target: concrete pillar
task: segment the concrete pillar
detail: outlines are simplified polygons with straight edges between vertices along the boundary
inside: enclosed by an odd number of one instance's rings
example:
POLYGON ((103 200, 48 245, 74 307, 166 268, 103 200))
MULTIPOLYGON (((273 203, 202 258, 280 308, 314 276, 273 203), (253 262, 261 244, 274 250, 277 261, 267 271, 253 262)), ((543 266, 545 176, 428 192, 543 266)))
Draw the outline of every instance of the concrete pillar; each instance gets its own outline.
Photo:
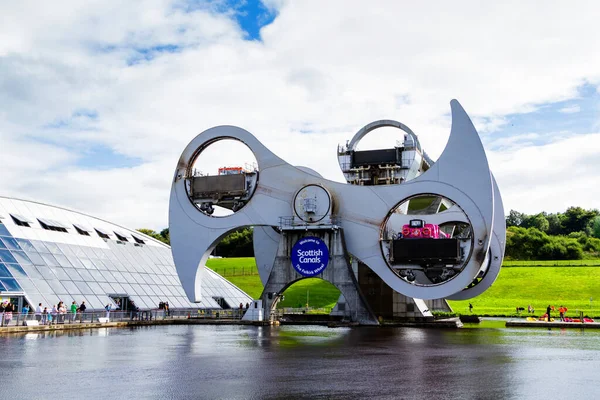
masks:
POLYGON ((329 251, 329 263, 322 273, 313 277, 327 281, 339 289, 346 300, 346 315, 354 322, 358 322, 362 324, 377 324, 377 320, 366 304, 359 290, 357 280, 348 259, 343 240, 343 231, 339 229, 317 229, 315 230, 291 230, 282 232, 273 268, 268 277, 262 296, 265 319, 270 318, 271 312, 275 307, 285 289, 297 281, 305 278, 293 268, 291 260, 291 250, 295 243, 302 238, 308 236, 314 236, 325 242, 329 251))

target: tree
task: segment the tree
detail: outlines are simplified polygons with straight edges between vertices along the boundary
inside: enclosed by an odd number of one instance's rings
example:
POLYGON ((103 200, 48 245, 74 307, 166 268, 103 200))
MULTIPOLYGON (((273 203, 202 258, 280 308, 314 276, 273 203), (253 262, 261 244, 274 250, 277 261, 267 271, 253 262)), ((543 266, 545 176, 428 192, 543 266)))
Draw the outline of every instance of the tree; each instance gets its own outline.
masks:
POLYGON ((155 231, 150 229, 144 228, 141 228, 136 230, 144 234, 160 241, 166 244, 170 245, 170 241, 169 232, 168 228, 162 230, 160 234, 155 231), (162 235, 164 234, 166 230, 166 235, 162 235))
POLYGON ((538 214, 530 216, 525 216, 521 224, 522 227, 529 228, 535 228, 543 232, 547 232, 549 228, 549 222, 542 212, 538 214))
POLYGON ((562 223, 561 218, 562 214, 547 214, 546 216, 546 220, 547 220, 549 224, 549 229, 548 227, 547 233, 551 235, 558 235, 562 233, 562 223))
POLYGON ((510 210, 509 215, 506 219, 506 223, 507 227, 514 226, 520 226, 523 221, 526 217, 526 215, 515 210, 510 210))
POLYGON ((253 232, 252 228, 243 228, 234 231, 221 240, 216 249, 216 255, 224 257, 254 257, 253 242, 253 232))
POLYGON ((170 245, 170 239, 169 228, 164 228, 166 229, 161 230, 160 235, 163 239, 163 243, 164 242, 170 245))
POLYGON ((593 220, 592 223, 592 235, 595 239, 596 238, 600 239, 600 216, 596 216, 593 220))
POLYGON ((598 210, 585 210, 580 207, 569 207, 564 214, 564 218, 562 222, 563 230, 563 234, 568 234, 574 232, 584 232, 589 235, 591 232, 591 228, 592 220, 599 215, 598 210))

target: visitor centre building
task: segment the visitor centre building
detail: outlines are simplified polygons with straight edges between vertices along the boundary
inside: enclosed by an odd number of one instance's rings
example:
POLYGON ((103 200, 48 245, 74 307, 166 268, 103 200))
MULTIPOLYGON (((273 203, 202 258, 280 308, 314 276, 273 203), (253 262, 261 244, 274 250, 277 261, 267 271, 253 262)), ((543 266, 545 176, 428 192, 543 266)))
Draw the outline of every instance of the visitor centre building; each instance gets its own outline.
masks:
POLYGON ((88 309, 102 309, 107 304, 122 304, 124 308, 132 302, 141 309, 157 308, 160 302, 168 302, 171 309, 225 308, 236 307, 241 303, 245 304, 252 301, 248 295, 216 273, 207 268, 202 271, 202 297, 200 303, 193 303, 188 300, 181 286, 169 246, 142 233, 81 213, 54 206, 12 198, 0 197, 0 295, 1 301, 9 300, 20 308, 27 303, 34 309, 40 302, 49 309, 60 301, 68 305, 75 301, 79 304, 85 301, 88 309))

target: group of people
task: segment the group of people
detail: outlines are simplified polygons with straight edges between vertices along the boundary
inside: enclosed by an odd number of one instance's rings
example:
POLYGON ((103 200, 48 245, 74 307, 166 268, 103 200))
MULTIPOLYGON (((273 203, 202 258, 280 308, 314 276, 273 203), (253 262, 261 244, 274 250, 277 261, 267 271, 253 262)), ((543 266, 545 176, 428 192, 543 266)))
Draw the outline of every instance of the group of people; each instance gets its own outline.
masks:
MULTIPOLYGON (((70 312, 70 321, 75 322, 78 313, 81 315, 86 311, 87 307, 84 300, 79 306, 76 301, 72 301, 68 309, 63 301, 59 301, 58 305, 53 305, 50 310, 41 303, 39 303, 35 310, 35 317, 38 322, 43 325, 55 323, 64 323, 67 313, 70 312)), ((25 306, 22 311, 25 315, 25 306)), ((29 312, 29 308, 27 306, 27 312, 29 312)))
MULTIPOLYGON (((560 321, 565 322, 565 315, 568 310, 568 308, 562 305, 556 310, 555 306, 552 305, 548 305, 546 309, 546 313, 541 316, 539 320, 544 320, 548 322, 551 322, 552 318, 552 313, 558 310, 560 321)), ((527 309, 528 313, 533 314, 536 310, 530 305, 529 304, 527 309)))
MULTIPOLYGON (((558 308, 558 309, 560 320, 560 321, 565 322, 565 314, 568 310, 568 308, 562 305, 558 308)), ((550 322, 551 318, 551 311, 555 311, 555 307, 549 304, 546 310, 546 317, 548 322, 550 322)))
MULTIPOLYGON (((74 300, 67 311, 65 303, 61 301, 56 305, 54 305, 49 311, 48 307, 43 307, 42 303, 39 303, 34 312, 26 303, 21 310, 21 314, 25 316, 33 312, 37 321, 41 324, 45 324, 64 322, 66 317, 67 312, 71 311, 71 321, 75 320, 77 313, 83 313, 86 309, 85 301, 84 300, 80 306, 74 300)), ((14 304, 9 301, 0 302, 0 312, 2 325, 9 325, 13 318, 13 313, 17 310, 14 304)))
POLYGON ((161 301, 160 303, 159 301, 158 308, 159 310, 163 310, 164 314, 164 316, 170 316, 170 311, 169 304, 170 303, 161 301))
MULTIPOLYGON (((80 305, 74 300, 69 306, 62 301, 50 307, 46 307, 41 303, 34 309, 30 307, 27 303, 22 307, 21 313, 24 317, 29 314, 33 314, 40 325, 47 325, 55 323, 64 323, 67 319, 71 322, 76 322, 78 315, 80 321, 87 309, 86 301, 82 301, 80 305)), ((9 325, 13 318, 13 314, 18 311, 18 306, 7 300, 0 302, 0 324, 3 326, 9 325)), ((108 318, 111 312, 121 310, 121 303, 118 299, 113 310, 113 305, 109 303, 105 306, 106 316, 108 318)), ((128 309, 132 320, 138 317, 139 309, 132 300, 130 301, 128 309)), ((166 316, 170 314, 168 302, 161 302, 158 307, 165 310, 166 316)))

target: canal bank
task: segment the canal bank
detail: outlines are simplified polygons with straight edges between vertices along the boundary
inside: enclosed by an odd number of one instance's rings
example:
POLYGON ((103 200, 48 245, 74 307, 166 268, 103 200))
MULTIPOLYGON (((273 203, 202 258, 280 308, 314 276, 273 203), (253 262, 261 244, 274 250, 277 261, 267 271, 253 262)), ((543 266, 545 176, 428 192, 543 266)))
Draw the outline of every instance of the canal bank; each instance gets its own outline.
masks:
MULTIPOLYGON (((224 318, 173 318, 146 320, 94 322, 60 324, 44 325, 17 325, 0 327, 0 335, 4 334, 38 332, 45 332, 87 329, 110 328, 118 328, 144 326, 179 325, 225 325, 258 326, 280 325, 280 321, 277 320, 271 323, 268 321, 246 321, 238 319, 224 318)), ((463 326, 458 318, 452 318, 443 320, 427 321, 382 322, 378 327, 398 327, 431 328, 458 329, 463 326)), ((359 327, 362 325, 354 324, 346 324, 341 321, 335 322, 317 319, 309 321, 291 321, 281 322, 282 325, 303 325, 326 326, 331 328, 346 327, 359 327)))
POLYGON ((510 320, 506 322, 506 327, 538 328, 554 328, 581 329, 600 329, 600 323, 594 322, 587 322, 583 323, 579 322, 568 322, 554 321, 552 322, 540 321, 514 320, 510 320))
POLYGON ((22 400, 44 398, 101 400, 109 396, 130 399, 301 399, 322 398, 345 399, 416 399, 461 398, 499 400, 512 399, 595 399, 600 381, 600 330, 546 329, 488 329, 483 327, 488 322, 498 322, 501 328, 506 321, 483 320, 481 329, 349 328, 332 329, 321 326, 290 326, 266 327, 231 325, 181 325, 143 326, 120 329, 94 329, 0 335, 3 352, 4 384, 0 386, 0 399, 22 400), (66 381, 74 385, 60 384, 59 379, 66 381), (409 377, 407 371, 417 371, 409 377))

